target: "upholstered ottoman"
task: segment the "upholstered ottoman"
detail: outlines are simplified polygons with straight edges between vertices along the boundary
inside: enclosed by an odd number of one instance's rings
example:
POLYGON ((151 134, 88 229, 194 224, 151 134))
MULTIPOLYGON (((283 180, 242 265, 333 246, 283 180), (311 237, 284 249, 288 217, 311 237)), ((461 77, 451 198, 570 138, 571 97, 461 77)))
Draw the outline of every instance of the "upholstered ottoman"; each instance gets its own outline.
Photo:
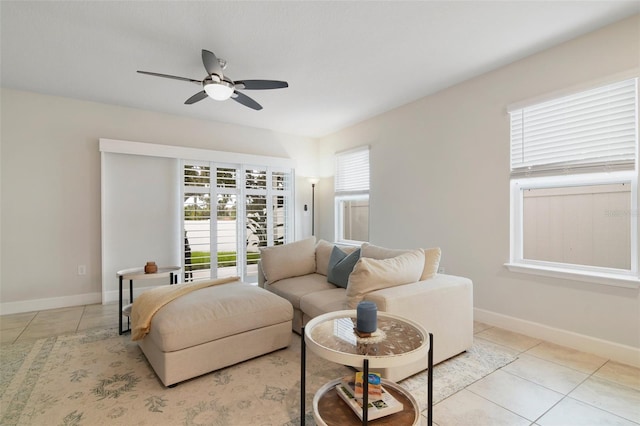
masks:
POLYGON ((149 333, 138 343, 149 362, 164 385, 168 386, 230 365, 286 347, 290 344, 293 313, 292 305, 287 300, 259 287, 239 282, 233 282, 200 289, 177 298, 161 308, 153 317, 149 333))

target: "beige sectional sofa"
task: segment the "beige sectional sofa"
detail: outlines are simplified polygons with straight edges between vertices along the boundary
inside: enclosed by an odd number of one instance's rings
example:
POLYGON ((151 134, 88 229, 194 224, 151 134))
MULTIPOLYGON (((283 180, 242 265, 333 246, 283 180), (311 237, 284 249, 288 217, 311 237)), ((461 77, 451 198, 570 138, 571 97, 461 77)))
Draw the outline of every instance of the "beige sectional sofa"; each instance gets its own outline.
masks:
MULTIPOLYGON (((361 247, 339 247, 340 257, 359 249, 359 253, 350 256, 357 259, 346 283, 346 288, 328 282, 328 276, 334 275, 338 266, 332 256, 335 245, 322 240, 316 244, 315 237, 296 242, 262 249, 259 267, 259 285, 291 302, 294 309, 293 330, 299 333, 302 326, 312 318, 325 313, 345 309, 354 309, 359 301, 364 300, 375 302, 379 310, 405 317, 418 323, 434 335, 434 363, 438 363, 471 348, 473 340, 473 293, 471 279, 437 273, 440 257, 440 249, 392 250, 364 243, 361 247)), ((397 381, 426 369, 427 363, 426 359, 405 366, 382 370, 381 374, 390 380, 397 381)))

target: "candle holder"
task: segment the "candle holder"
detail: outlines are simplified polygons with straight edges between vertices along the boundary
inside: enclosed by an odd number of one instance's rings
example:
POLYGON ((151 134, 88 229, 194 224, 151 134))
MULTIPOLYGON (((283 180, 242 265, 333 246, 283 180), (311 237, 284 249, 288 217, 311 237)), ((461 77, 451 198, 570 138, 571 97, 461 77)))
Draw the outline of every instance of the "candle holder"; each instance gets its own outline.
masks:
POLYGON ((144 268, 145 273, 147 274, 156 273, 158 269, 158 268, 155 262, 151 261, 147 262, 144 268))

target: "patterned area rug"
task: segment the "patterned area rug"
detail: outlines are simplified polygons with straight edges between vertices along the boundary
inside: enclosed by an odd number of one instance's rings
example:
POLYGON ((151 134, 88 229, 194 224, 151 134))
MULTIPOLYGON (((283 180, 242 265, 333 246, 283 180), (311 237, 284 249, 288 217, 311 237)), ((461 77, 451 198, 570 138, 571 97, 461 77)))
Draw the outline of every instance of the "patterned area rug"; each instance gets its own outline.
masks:
MULTIPOLYGON (((0 425, 161 425, 284 426, 300 424, 299 400, 300 390, 300 338, 295 334, 291 347, 178 384, 176 388, 165 388, 158 379, 137 345, 129 340, 129 336, 118 336, 117 330, 99 330, 83 334, 55 337, 28 343, 5 345, 0 348, 0 425)), ((477 338, 472 350, 434 367, 434 404, 515 359, 509 351, 477 338)), ((314 391, 328 381, 352 373, 351 369, 321 359, 307 351, 307 424, 314 425, 310 411, 314 391)), ((416 398, 424 408, 426 400, 426 373, 422 373, 401 382, 416 398)))

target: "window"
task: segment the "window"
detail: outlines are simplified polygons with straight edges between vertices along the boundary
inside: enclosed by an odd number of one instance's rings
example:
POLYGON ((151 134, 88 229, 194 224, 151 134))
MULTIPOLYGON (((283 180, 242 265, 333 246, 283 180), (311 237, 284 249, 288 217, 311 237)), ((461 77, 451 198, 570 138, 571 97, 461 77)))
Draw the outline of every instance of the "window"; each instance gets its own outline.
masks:
POLYGON ((185 281, 236 276, 240 276, 246 281, 255 281, 257 277, 257 265, 260 247, 283 244, 293 239, 289 226, 292 222, 292 171, 262 166, 233 165, 204 162, 185 161, 183 165, 183 213, 184 247, 183 256, 185 281), (214 207, 211 200, 215 200, 214 207))
POLYGON ((336 154, 335 191, 335 238, 337 242, 356 244, 369 241, 369 148, 367 147, 336 154))
POLYGON ((509 267, 513 270, 569 277, 591 277, 593 281, 619 285, 638 284, 638 271, 637 153, 638 145, 637 104, 637 79, 631 79, 510 111, 511 127, 511 251, 509 267))

